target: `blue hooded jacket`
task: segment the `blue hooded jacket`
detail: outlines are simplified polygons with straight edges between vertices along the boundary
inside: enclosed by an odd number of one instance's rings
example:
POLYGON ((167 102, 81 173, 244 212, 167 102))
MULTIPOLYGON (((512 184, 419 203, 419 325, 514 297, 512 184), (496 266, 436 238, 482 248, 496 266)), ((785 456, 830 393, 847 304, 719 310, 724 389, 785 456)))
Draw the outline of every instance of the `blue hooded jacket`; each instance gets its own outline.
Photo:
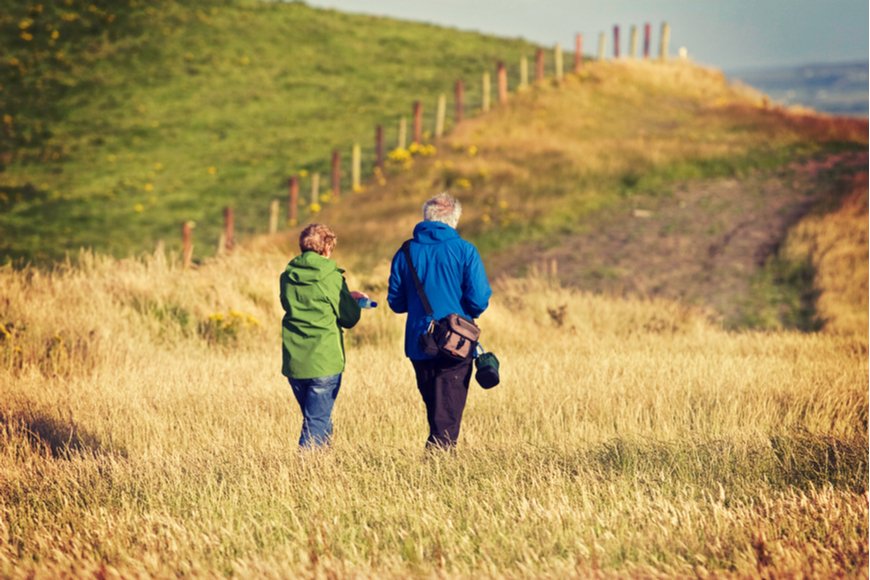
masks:
MULTIPOLYGON (((410 249, 411 257, 432 308, 434 319, 439 319, 452 313, 460 314, 468 318, 478 318, 488 306, 491 290, 480 255, 474 245, 462 239, 454 228, 442 223, 425 221, 416 224, 410 249)), ((397 313, 407 313, 405 336, 405 353, 411 360, 425 360, 431 358, 422 353, 418 345, 418 338, 427 328, 431 319, 425 312, 416 291, 412 273, 408 267, 404 252, 400 249, 393 257, 389 282, 388 301, 391 309, 397 313)))

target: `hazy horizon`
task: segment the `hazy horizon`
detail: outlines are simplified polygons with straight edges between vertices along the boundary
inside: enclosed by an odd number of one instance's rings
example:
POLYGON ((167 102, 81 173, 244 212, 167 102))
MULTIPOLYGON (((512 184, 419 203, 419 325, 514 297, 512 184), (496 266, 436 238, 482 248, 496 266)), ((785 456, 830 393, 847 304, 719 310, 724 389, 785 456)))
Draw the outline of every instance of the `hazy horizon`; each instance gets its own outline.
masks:
POLYGON ((585 54, 597 53, 599 33, 605 32, 607 56, 613 53, 613 25, 620 25, 621 52, 627 53, 630 27, 635 24, 640 32, 646 22, 652 27, 652 51, 657 53, 661 23, 667 21, 671 27, 670 53, 675 56, 681 47, 685 47, 691 60, 728 71, 751 68, 799 66, 810 64, 833 64, 868 61, 868 22, 870 15, 867 0, 836 0, 822 4, 813 0, 793 0, 789 2, 753 2, 749 0, 735 0, 729 3, 695 2, 688 0, 661 0, 654 4, 638 0, 612 0, 603 10, 592 4, 566 0, 480 0, 470 3, 465 0, 440 0, 436 3, 401 0, 307 0, 311 6, 411 20, 508 37, 521 37, 540 44, 560 43, 568 50, 573 50, 575 33, 583 33, 585 54))

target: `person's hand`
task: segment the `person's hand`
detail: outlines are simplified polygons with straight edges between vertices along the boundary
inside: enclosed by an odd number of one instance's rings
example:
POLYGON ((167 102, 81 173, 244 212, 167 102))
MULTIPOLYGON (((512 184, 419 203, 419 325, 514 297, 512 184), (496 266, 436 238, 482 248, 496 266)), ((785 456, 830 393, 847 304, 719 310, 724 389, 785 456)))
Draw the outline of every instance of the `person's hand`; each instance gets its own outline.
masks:
POLYGON ((369 296, 365 293, 357 291, 351 291, 350 294, 355 300, 358 300, 362 298, 369 298, 369 296))

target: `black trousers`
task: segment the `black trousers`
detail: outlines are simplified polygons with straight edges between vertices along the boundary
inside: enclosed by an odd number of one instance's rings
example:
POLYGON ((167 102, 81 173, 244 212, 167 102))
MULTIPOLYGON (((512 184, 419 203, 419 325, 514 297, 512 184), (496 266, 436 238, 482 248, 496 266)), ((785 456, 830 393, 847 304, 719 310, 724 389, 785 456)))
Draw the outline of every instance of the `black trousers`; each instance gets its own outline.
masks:
POLYGON ((442 357, 430 360, 412 361, 415 371, 418 388, 425 403, 429 428, 429 434, 426 445, 430 447, 452 448, 456 445, 459 435, 461 421, 467 398, 469 384, 472 373, 473 359, 458 361, 442 357))

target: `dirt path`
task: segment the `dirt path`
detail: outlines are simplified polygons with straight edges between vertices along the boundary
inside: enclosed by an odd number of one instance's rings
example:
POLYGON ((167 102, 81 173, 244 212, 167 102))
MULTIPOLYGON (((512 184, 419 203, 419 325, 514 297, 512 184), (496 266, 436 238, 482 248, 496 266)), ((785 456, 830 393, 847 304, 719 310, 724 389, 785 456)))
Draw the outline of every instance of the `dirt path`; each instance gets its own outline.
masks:
POLYGON ((868 157, 866 152, 840 154, 794 166, 771 174, 756 175, 745 180, 727 179, 687 184, 665 198, 634 196, 593 216, 584 225, 584 233, 565 236, 556 247, 530 246, 516 248, 488 258, 488 269, 495 274, 520 274, 530 263, 548 265, 556 259, 559 278, 563 283, 590 291, 633 296, 661 296, 712 309, 728 322, 737 319, 751 289, 751 280, 778 247, 790 227, 810 211, 827 200, 838 201, 847 180, 843 177, 867 171, 868 157))

